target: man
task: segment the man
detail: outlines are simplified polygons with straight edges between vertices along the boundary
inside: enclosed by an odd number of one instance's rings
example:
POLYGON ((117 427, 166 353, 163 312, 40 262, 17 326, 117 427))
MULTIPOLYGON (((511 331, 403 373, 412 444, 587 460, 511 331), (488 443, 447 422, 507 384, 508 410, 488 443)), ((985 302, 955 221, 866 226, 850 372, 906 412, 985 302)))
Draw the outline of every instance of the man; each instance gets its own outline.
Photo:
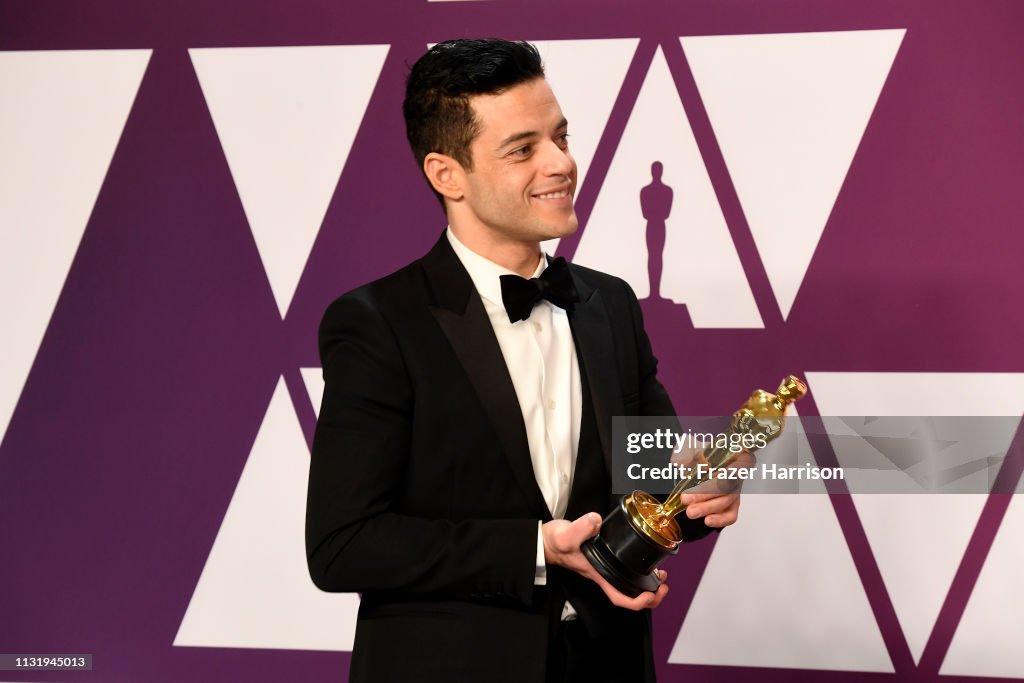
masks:
MULTIPOLYGON (((321 590, 362 592, 351 670, 351 681, 469 681, 522 683, 571 680, 654 681, 649 612, 663 600, 668 585, 631 599, 612 588, 584 560, 578 545, 599 531, 600 515, 615 504, 610 487, 610 430, 612 415, 675 413, 660 382, 635 296, 623 280, 542 256, 539 243, 577 230, 573 201, 578 172, 568 148, 568 125, 545 79, 537 50, 523 42, 458 40, 437 44, 412 67, 404 108, 409 141, 426 178, 447 213, 449 228, 426 256, 393 274, 340 297, 326 311, 319 335, 325 390, 313 448, 307 508, 306 546, 311 577, 321 590)), ((702 496, 684 526, 689 541, 736 520, 737 496, 702 496)))

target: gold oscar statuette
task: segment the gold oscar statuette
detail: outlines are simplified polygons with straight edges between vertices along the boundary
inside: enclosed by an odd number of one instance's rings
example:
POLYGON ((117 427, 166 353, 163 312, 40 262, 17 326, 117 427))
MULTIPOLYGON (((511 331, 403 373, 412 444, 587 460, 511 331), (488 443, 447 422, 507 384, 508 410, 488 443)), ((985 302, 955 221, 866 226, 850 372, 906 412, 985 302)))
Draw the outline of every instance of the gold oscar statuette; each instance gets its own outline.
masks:
MULTIPOLYGON (((702 458, 710 467, 690 467, 690 475, 678 481, 664 502, 643 491, 635 491, 623 497, 617 507, 605 517, 599 534, 581 544, 581 550, 591 564, 612 586, 630 597, 635 597, 645 591, 655 591, 661 583, 654 571, 668 556, 676 554, 684 536, 675 517, 687 507, 681 501, 682 495, 710 478, 709 471, 713 468, 728 467, 742 451, 718 446, 706 449, 702 458)), ((784 427, 787 406, 802 397, 807 391, 806 383, 791 375, 784 379, 775 395, 760 389, 755 391, 732 416, 725 441, 736 444, 733 435, 739 436, 744 444, 769 442, 780 435, 784 427)), ((747 446, 747 452, 754 453, 758 448, 747 446)))

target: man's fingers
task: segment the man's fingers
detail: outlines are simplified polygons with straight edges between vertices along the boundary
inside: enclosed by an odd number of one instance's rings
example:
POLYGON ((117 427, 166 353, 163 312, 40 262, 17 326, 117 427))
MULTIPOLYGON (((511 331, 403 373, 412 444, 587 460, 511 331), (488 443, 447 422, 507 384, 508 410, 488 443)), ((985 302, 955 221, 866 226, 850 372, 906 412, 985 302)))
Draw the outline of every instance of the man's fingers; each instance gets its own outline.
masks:
POLYGON ((687 506, 722 496, 724 494, 718 493, 706 493, 698 492, 696 493, 688 493, 684 494, 680 497, 680 501, 682 504, 687 506))
POLYGON ((707 479, 693 486, 687 490, 687 495, 695 495, 712 496, 730 492, 742 483, 735 480, 713 479, 707 479))
POLYGON ((616 589, 597 573, 591 570, 586 575, 597 583, 602 589, 612 604, 618 607, 633 610, 652 609, 660 605, 669 589, 664 581, 668 574, 663 570, 655 570, 663 582, 655 592, 644 592, 637 596, 632 598, 622 593, 616 589))
POLYGON ((737 494, 724 495, 711 497, 701 502, 689 505, 686 510, 687 516, 692 519, 725 512, 736 506, 739 498, 737 494))
POLYGON ((668 590, 668 586, 664 582, 667 578, 667 572, 661 569, 655 570, 657 576, 662 583, 655 592, 645 592, 634 598, 630 598, 613 587, 595 570, 578 550, 579 544, 598 533, 602 519, 599 514, 592 512, 584 515, 570 523, 563 521, 552 535, 558 538, 554 545, 562 546, 558 563, 598 583, 610 601, 616 606, 633 610, 638 610, 654 608, 660 604, 668 590))
MULTIPOLYGON (((636 611, 644 609, 650 609, 656 606, 659 602, 655 593, 649 592, 644 592, 636 597, 631 598, 612 588, 610 592, 606 590, 606 593, 613 604, 618 607, 636 611)), ((668 586, 663 586, 666 590, 668 586)))
POLYGON ((616 591, 617 595, 616 599, 612 599, 613 604, 617 606, 632 610, 653 609, 660 605, 669 589, 668 584, 663 584, 654 592, 644 592, 634 598, 630 598, 616 591))
POLYGON ((674 452, 669 461, 678 464, 683 464, 687 465, 694 464, 699 461, 704 463, 703 456, 703 448, 684 446, 680 449, 674 452))
POLYGON ((669 588, 667 584, 663 583, 657 590, 654 594, 653 604, 651 605, 651 609, 658 607, 662 602, 667 594, 669 588))
POLYGON ((724 499, 731 500, 738 497, 739 493, 729 492, 719 492, 715 493, 688 493, 681 496, 681 503, 686 506, 690 506, 718 499, 724 499))
POLYGON ((720 514, 710 515, 704 518, 706 525, 713 528, 725 527, 735 523, 738 517, 738 512, 734 511, 731 511, 720 514))
POLYGON ((679 500, 682 505, 688 506, 708 497, 708 496, 702 494, 686 493, 680 496, 679 500))
POLYGON ((738 494, 730 494, 721 496, 711 497, 687 506, 686 513, 690 519, 704 518, 705 524, 710 527, 717 528, 728 526, 736 522, 741 498, 738 494))
POLYGON ((730 464, 730 466, 748 468, 756 464, 756 456, 748 450, 743 450, 736 456, 730 464))
POLYGON ((563 539, 573 547, 577 547, 583 542, 597 534, 602 520, 600 515, 595 512, 591 512, 581 516, 566 527, 563 532, 563 539))

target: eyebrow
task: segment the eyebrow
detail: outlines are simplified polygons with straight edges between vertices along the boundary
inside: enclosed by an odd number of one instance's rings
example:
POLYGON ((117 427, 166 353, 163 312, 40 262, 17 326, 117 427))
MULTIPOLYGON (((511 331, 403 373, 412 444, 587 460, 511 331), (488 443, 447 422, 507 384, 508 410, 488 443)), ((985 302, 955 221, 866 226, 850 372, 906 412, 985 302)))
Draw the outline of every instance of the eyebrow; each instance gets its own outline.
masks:
MULTIPOLYGON (((531 138, 540 134, 536 131, 523 131, 509 136, 500 142, 497 148, 499 150, 504 148, 510 144, 526 138, 531 138)), ((557 130, 567 127, 568 123, 566 118, 564 116, 555 128, 557 130)))

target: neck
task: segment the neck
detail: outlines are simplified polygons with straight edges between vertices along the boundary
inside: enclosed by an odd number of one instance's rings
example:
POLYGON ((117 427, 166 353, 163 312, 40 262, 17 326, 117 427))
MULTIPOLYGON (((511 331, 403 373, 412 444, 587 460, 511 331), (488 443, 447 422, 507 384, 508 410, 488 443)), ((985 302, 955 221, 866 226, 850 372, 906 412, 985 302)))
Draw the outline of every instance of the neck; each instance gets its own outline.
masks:
POLYGON ((532 277, 537 268, 539 260, 542 256, 539 242, 523 242, 502 238, 489 230, 473 230, 457 225, 454 220, 449 225, 460 242, 475 253, 525 278, 532 277))

